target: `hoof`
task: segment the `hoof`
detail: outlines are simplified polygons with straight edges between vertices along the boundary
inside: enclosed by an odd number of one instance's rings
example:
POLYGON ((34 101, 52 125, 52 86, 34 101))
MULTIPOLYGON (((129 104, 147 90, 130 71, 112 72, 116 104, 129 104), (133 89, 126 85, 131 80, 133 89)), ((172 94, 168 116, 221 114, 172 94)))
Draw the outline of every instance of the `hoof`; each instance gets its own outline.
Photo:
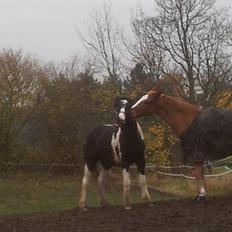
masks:
POLYGON ((153 203, 149 203, 150 208, 151 207, 154 207, 154 204, 153 203))
POLYGON ((86 204, 82 202, 80 202, 79 205, 79 209, 82 211, 87 211, 88 209, 86 206, 86 204))
POLYGON ((201 196, 199 195, 195 197, 195 202, 198 203, 206 203, 206 196, 201 196))
POLYGON ((84 212, 88 211, 88 208, 86 207, 80 207, 80 210, 84 212))

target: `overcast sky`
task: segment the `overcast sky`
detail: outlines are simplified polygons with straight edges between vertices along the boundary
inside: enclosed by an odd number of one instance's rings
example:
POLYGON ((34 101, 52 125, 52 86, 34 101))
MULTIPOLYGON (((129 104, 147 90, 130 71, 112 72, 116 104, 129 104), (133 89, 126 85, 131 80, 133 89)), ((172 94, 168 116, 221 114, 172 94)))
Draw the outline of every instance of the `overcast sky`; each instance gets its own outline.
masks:
MULTIPOLYGON (((22 48, 24 52, 29 52, 46 61, 61 61, 66 59, 75 54, 79 51, 83 53, 83 48, 76 32, 77 28, 82 31, 85 22, 88 22, 90 12, 97 8, 100 8, 104 3, 111 4, 114 17, 117 19, 121 26, 128 27, 131 15, 131 11, 136 9, 136 5, 140 4, 145 12, 151 15, 154 8, 154 0, 0 0, 0 49, 5 48, 12 48, 17 49, 22 48)), ((218 5, 228 7, 232 5, 231 0, 218 0, 218 5)))

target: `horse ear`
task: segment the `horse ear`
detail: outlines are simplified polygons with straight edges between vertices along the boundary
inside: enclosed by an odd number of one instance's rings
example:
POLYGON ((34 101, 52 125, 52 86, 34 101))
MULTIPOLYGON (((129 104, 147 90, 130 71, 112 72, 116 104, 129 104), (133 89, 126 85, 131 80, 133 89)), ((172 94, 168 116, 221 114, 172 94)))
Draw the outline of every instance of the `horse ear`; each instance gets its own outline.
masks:
POLYGON ((113 109, 114 111, 117 107, 118 103, 120 99, 120 97, 118 96, 116 96, 113 102, 113 109))
POLYGON ((163 92, 161 91, 153 91, 152 95, 151 93, 148 99, 148 102, 153 102, 157 100, 163 92))

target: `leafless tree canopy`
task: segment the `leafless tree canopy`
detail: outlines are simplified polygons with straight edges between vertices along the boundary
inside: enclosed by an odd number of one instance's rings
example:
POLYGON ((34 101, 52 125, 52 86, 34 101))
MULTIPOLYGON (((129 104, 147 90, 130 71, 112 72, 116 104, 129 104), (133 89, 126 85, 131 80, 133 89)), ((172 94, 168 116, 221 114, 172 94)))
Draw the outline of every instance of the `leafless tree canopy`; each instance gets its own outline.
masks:
POLYGON ((190 99, 194 101, 199 100, 205 105, 210 105, 215 101, 215 97, 222 87, 228 87, 231 80, 231 52, 229 52, 231 48, 230 44, 232 33, 231 22, 228 21, 226 9, 218 10, 214 8, 215 0, 209 0, 203 1, 199 0, 156 0, 157 8, 157 14, 153 17, 145 17, 135 20, 133 25, 136 36, 140 42, 137 51, 137 55, 142 54, 142 57, 147 57, 146 63, 157 63, 151 65, 157 70, 161 66, 164 73, 174 70, 183 74, 185 88, 190 99), (200 93, 201 99, 196 99, 200 93), (157 61, 153 58, 156 57, 157 61))
POLYGON ((106 75, 111 78, 116 79, 120 77, 122 64, 121 61, 122 51, 120 47, 120 41, 121 39, 120 34, 120 30, 119 26, 112 13, 111 6, 105 4, 101 10, 95 10, 90 16, 90 25, 86 27, 88 31, 87 36, 79 32, 79 35, 84 45, 88 51, 93 57, 95 61, 95 65, 101 73, 106 75))

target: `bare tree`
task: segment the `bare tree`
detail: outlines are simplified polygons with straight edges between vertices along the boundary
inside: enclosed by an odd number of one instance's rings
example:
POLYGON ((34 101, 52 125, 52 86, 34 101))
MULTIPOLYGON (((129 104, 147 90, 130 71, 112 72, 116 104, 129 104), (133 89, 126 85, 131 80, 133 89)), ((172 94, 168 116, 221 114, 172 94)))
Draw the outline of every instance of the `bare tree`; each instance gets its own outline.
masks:
POLYGON ((160 48, 150 41, 149 36, 148 38, 145 32, 144 34, 144 25, 142 24, 146 23, 146 20, 144 20, 144 15, 141 8, 139 8, 138 11, 132 20, 132 27, 134 36, 131 41, 128 41, 128 38, 124 38, 124 45, 131 56, 134 63, 138 63, 143 65, 143 68, 145 72, 150 74, 150 75, 146 77, 150 77, 150 81, 154 82, 158 80, 162 74, 163 72, 163 66, 164 66, 163 62, 165 55, 163 51, 160 48))
POLYGON ((79 35, 86 49, 95 61, 96 66, 98 70, 101 74, 104 74, 113 79, 118 79, 121 74, 122 63, 121 62, 122 54, 120 48, 120 41, 121 39, 119 26, 118 24, 112 15, 111 6, 105 4, 102 11, 98 11, 96 10, 90 15, 91 19, 91 24, 87 28, 88 32, 87 35, 83 35, 83 34, 79 32, 79 35))
POLYGON ((228 86, 231 80, 231 52, 228 50, 232 36, 232 24, 228 21, 228 16, 225 9, 221 9, 217 10, 214 8, 215 0, 156 0, 157 14, 153 17, 144 17, 134 23, 134 26, 137 37, 144 43, 143 47, 147 46, 149 49, 152 45, 155 57, 158 51, 160 51, 162 63, 162 68, 164 72, 169 72, 172 68, 184 74, 184 82, 189 98, 194 101, 199 100, 205 105, 212 104, 222 87, 228 86), (196 99, 200 92, 203 98, 196 99))

